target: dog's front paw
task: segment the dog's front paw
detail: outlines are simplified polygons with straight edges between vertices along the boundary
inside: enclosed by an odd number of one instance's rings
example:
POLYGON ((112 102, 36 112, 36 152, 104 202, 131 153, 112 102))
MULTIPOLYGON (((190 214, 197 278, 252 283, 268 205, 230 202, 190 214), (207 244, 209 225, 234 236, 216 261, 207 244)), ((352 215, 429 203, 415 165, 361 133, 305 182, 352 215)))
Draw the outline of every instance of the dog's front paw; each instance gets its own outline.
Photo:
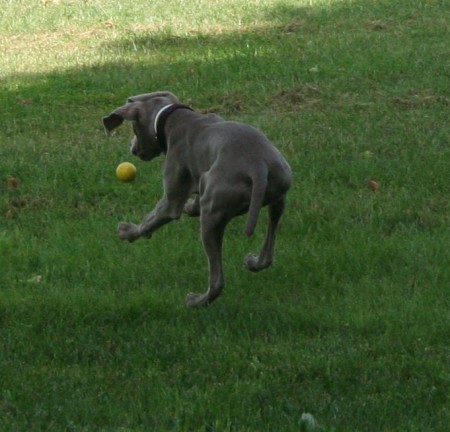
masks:
POLYGON ((131 223, 127 223, 121 222, 118 226, 117 230, 119 238, 122 240, 126 240, 130 242, 132 242, 138 239, 141 235, 139 226, 131 223))

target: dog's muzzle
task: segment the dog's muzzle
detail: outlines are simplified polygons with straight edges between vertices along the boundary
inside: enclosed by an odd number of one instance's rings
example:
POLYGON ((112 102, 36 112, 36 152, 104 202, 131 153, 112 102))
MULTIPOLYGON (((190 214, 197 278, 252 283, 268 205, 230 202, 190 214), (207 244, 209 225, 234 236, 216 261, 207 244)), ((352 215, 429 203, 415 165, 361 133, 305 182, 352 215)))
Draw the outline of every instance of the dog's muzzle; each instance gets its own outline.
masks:
POLYGON ((140 159, 144 161, 148 161, 153 159, 158 156, 162 153, 162 150, 158 148, 151 150, 145 151, 139 150, 138 141, 136 137, 134 137, 131 141, 130 146, 130 150, 131 154, 140 158, 140 159))

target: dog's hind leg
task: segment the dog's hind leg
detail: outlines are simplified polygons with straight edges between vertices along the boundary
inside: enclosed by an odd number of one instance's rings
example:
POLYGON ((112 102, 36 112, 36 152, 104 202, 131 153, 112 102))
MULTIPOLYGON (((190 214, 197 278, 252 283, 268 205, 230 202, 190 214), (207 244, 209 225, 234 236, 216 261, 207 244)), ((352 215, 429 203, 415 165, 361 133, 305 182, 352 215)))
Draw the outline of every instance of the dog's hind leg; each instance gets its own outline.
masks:
POLYGON ((286 195, 284 195, 276 201, 270 204, 268 207, 269 216, 268 227, 264 244, 259 255, 253 254, 248 254, 243 261, 248 270, 255 272, 262 270, 270 266, 273 260, 276 232, 277 228, 285 207, 286 195))
POLYGON ((201 219, 201 232, 203 244, 209 263, 209 286, 206 292, 201 294, 195 293, 189 293, 186 298, 186 302, 188 306, 195 307, 207 305, 216 299, 221 293, 224 287, 224 278, 222 266, 222 246, 224 233, 228 220, 224 219, 222 214, 218 215, 208 214, 204 214, 207 212, 202 212, 201 219))

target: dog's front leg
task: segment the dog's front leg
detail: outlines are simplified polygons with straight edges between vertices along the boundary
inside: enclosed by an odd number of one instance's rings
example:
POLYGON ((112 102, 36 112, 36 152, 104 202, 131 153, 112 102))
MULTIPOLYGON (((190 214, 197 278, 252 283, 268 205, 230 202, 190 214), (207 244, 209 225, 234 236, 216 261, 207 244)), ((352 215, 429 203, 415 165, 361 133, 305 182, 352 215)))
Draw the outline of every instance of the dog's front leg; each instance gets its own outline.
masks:
POLYGON ((141 237, 150 238, 155 230, 169 222, 180 217, 183 209, 183 205, 175 202, 169 202, 166 196, 160 200, 152 211, 143 218, 142 222, 138 225, 131 223, 120 222, 118 226, 118 235, 120 239, 132 242, 141 237))

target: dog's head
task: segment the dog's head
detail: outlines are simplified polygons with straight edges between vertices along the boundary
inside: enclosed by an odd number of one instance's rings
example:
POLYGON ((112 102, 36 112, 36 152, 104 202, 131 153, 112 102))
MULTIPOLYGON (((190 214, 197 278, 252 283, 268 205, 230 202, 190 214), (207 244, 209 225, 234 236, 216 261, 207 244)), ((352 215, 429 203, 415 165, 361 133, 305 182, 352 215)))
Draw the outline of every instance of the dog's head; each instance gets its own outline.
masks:
POLYGON ((168 105, 178 103, 177 97, 169 92, 154 92, 131 97, 127 101, 125 105, 118 108, 107 116, 103 117, 103 124, 106 130, 110 132, 122 124, 124 120, 132 121, 134 136, 131 142, 131 152, 143 160, 150 160, 160 155, 164 150, 159 143, 156 136, 155 125, 155 120, 158 113, 163 108, 168 105))

